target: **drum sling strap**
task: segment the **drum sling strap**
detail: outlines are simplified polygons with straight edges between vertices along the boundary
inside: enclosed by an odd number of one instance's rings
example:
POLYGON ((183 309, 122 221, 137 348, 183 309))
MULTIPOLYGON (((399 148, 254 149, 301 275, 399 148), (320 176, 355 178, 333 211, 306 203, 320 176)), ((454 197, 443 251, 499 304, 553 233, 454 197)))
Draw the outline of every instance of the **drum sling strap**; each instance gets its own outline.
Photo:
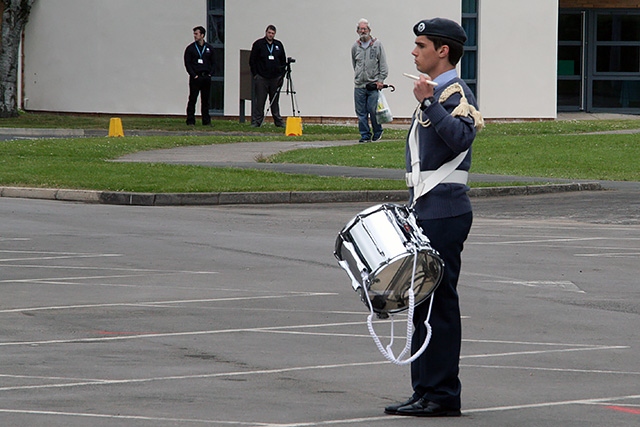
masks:
MULTIPOLYGON (((423 120, 421 107, 419 104, 415 111, 415 118, 409 132, 408 142, 411 159, 411 172, 406 174, 407 185, 414 189, 411 207, 415 205, 416 201, 440 183, 458 183, 466 185, 468 178, 468 171, 456 170, 470 150, 466 150, 458 155, 452 160, 442 165, 436 171, 421 171, 419 149, 418 126, 427 127, 431 125, 430 120, 423 120)), ((427 330, 427 335, 423 344, 410 358, 403 359, 411 349, 413 330, 413 318, 415 303, 414 287, 417 257, 417 248, 414 252, 414 262, 411 282, 408 290, 409 296, 409 305, 407 313, 407 332, 406 345, 400 354, 396 357, 393 352, 394 327, 393 316, 391 318, 391 334, 390 343, 385 348, 374 331, 372 321, 374 312, 368 295, 370 311, 367 321, 368 329, 378 348, 385 358, 395 364, 402 365, 411 363, 425 351, 430 341, 432 334, 432 329, 429 323, 433 303, 434 293, 430 296, 428 313, 424 323, 427 330)), ((444 102, 455 93, 459 93, 461 97, 460 104, 452 111, 451 116, 470 116, 474 121, 474 126, 479 130, 485 125, 482 115, 474 106, 469 104, 462 87, 459 83, 454 83, 446 88, 439 98, 439 102, 444 102)))

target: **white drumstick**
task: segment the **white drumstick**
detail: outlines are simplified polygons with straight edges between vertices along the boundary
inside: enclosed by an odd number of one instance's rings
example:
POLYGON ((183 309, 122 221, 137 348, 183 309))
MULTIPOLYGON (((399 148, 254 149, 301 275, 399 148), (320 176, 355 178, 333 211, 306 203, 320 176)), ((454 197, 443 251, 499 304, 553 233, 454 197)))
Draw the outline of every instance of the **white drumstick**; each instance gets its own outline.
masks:
MULTIPOLYGON (((405 73, 403 73, 403 75, 411 79, 415 80, 419 80, 420 78, 417 76, 411 74, 405 73)), ((437 86, 439 84, 435 82, 430 80, 427 80, 427 83, 433 86, 437 86)))

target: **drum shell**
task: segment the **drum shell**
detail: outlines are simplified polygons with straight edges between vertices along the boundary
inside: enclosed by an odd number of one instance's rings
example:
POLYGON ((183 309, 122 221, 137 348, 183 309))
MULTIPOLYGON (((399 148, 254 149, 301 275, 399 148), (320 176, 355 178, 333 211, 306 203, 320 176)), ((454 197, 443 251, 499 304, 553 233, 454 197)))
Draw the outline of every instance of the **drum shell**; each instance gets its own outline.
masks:
POLYGON ((360 294, 363 301, 367 306, 371 303, 373 310, 379 314, 394 313, 407 310, 409 301, 408 291, 413 279, 414 283, 415 305, 419 304, 431 295, 441 280, 443 263, 437 252, 430 246, 429 241, 419 228, 412 212, 406 206, 393 204, 384 204, 372 207, 356 215, 337 236, 334 253, 340 264, 352 279, 352 287, 360 294), (412 277, 414 270, 414 260, 416 269, 414 280, 412 277))

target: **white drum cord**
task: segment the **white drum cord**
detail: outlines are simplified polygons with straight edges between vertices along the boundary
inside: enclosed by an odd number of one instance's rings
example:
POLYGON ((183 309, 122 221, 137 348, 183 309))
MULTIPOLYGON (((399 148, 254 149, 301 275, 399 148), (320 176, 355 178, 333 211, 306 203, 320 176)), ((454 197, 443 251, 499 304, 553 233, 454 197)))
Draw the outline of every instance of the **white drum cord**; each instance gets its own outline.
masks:
POLYGON ((394 318, 392 313, 391 318, 391 335, 390 342, 385 349, 380 339, 373 329, 373 322, 374 310, 368 292, 366 284, 363 288, 370 309, 370 313, 367 319, 367 323, 370 334, 374 340, 379 350, 387 360, 397 365, 404 365, 409 364, 419 357, 426 349, 430 341, 432 334, 432 329, 428 322, 429 322, 434 297, 433 292, 430 297, 429 308, 427 317, 424 323, 427 330, 427 335, 424 342, 418 351, 407 359, 403 359, 408 352, 410 354, 412 342, 413 328, 413 319, 415 304, 415 294, 413 289, 417 264, 418 252, 415 246, 413 249, 414 257, 412 277, 409 289, 409 305, 407 313, 407 328, 406 345, 400 354, 396 357, 392 349, 394 338, 394 318))

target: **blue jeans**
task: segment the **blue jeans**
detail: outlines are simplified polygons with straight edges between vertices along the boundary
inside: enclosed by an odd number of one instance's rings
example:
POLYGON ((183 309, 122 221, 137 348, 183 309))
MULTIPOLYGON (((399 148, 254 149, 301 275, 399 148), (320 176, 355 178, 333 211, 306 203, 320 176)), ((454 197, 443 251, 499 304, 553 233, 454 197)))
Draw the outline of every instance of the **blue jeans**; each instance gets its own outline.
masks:
POLYGON ((382 125, 377 122, 375 113, 378 99, 378 91, 376 90, 370 91, 365 88, 354 88, 354 96, 355 110, 358 120, 359 131, 362 139, 369 140, 378 138, 383 133, 382 125), (371 127, 369 126, 369 118, 371 122, 371 127), (373 129, 373 136, 372 132, 371 128, 373 129))

